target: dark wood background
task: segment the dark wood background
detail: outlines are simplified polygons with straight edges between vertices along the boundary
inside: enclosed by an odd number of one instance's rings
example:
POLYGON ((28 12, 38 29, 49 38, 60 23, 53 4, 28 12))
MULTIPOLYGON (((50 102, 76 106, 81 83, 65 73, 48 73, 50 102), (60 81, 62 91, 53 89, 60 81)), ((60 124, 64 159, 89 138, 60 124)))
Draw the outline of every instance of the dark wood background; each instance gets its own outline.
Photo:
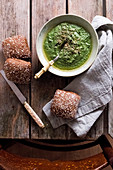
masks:
MULTIPOLYGON (((2 69, 5 60, 2 53, 2 49, 1 45, 3 40, 8 37, 14 35, 20 34, 26 36, 30 47, 32 51, 32 76, 42 67, 38 59, 36 52, 36 41, 37 35, 40 29, 46 21, 57 15, 69 13, 74 14, 80 15, 82 16, 91 22, 95 15, 102 15, 107 17, 113 21, 113 0, 88 0, 90 1, 82 0, 26 0, 10 0, 1 0, 0 3, 0 69, 2 69)), ((53 97, 55 90, 59 88, 61 89, 65 87, 73 78, 65 78, 59 77, 47 72, 38 80, 34 80, 33 77, 30 85, 18 85, 19 88, 23 93, 26 97, 28 102, 30 103, 33 108, 42 119, 47 127, 44 130, 40 129, 37 125, 31 118, 11 90, 0 74, 0 138, 23 138, 46 139, 77 139, 77 137, 70 128, 65 125, 54 130, 51 126, 48 120, 42 111, 42 107, 53 97)), ((88 133, 85 139, 95 139, 103 133, 109 133, 113 137, 113 111, 112 100, 103 113, 96 122, 88 133)))

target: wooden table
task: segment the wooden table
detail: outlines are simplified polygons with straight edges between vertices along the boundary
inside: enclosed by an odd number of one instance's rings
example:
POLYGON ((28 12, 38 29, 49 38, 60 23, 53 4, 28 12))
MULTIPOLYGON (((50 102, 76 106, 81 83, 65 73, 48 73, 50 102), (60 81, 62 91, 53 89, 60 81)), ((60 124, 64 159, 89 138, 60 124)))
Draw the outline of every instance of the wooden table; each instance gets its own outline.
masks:
MULTIPOLYGON (((102 15, 106 16, 113 21, 113 0, 88 0, 90 1, 82 0, 20 0, 1 0, 0 3, 0 69, 4 68, 3 67, 4 59, 2 52, 1 44, 4 39, 10 36, 20 34, 25 35, 27 39, 32 52, 32 76, 42 67, 40 63, 36 54, 36 47, 35 49, 37 35, 40 29, 44 23, 53 17, 62 14, 70 13, 80 15, 82 16, 91 22, 95 15, 102 15)), ((55 139, 77 139, 77 137, 70 128, 64 125, 55 130, 52 128, 47 118, 42 111, 42 107, 53 97, 55 90, 59 88, 61 89, 65 87, 73 78, 66 78, 58 77, 48 72, 38 80, 34 80, 33 77, 30 85, 18 85, 18 86, 25 96, 33 108, 42 119, 47 127, 44 130, 40 129, 37 125, 31 118, 27 112, 20 103, 7 84, 0 74, 0 138, 16 138, 55 139)), ((87 133, 86 139, 95 139, 103 133, 109 133, 113 137, 113 107, 111 102, 106 108, 102 115, 99 118, 93 126, 88 134, 87 133)))

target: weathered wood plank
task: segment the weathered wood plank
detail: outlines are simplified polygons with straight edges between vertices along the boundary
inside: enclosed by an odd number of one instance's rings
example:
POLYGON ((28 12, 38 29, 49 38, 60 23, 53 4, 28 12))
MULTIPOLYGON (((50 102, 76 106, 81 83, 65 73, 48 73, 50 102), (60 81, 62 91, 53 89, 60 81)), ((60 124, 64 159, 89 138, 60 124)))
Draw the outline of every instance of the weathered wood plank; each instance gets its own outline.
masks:
POLYGON ((111 0, 107 1, 106 2, 106 17, 113 21, 113 1, 111 0))
MULTIPOLYGON (((54 75, 48 72, 44 74, 40 79, 36 80, 33 79, 31 85, 31 104, 32 106, 40 117, 41 117, 47 127, 44 130, 40 129, 32 120, 31 133, 31 138, 50 139, 65 139, 67 131, 66 132, 66 127, 64 126, 55 130, 52 128, 48 120, 42 111, 42 107, 52 98, 56 89, 61 88, 61 89, 65 87, 67 78, 62 78, 54 75)), ((33 71, 32 69, 33 75, 38 71, 39 71, 42 66, 38 60, 38 58, 36 52, 36 41, 37 35, 40 29, 46 21, 55 16, 60 14, 64 14, 66 11, 66 6, 65 1, 60 0, 56 1, 47 0, 49 1, 44 0, 40 1, 41 0, 36 0, 32 1, 32 57, 33 71)))
MULTIPOLYGON (((0 137, 3 138, 28 138, 29 136, 29 118, 28 114, 23 108, 23 107, 18 100, 11 90, 10 88, 0 74, 0 137)), ((2 52, 2 48, 1 45, 3 40, 8 37, 13 35, 17 35, 20 34, 26 36, 29 42, 29 0, 18 0, 20 1, 12 0, 13 1, 5 0, 1 0, 0 3, 0 19, 1 17, 0 24, 0 33, 1 31, 0 38, 0 69, 4 68, 3 67, 4 59, 2 52)), ((23 86, 19 86, 19 87, 25 96, 29 99, 29 88, 28 84, 27 86, 21 85, 23 86)))
MULTIPOLYGON (((108 114, 109 112, 108 116, 108 120, 109 124, 108 128, 108 132, 113 138, 113 103, 112 105, 113 101, 113 97, 110 103, 109 104, 108 112, 109 110, 108 114)), ((110 1, 106 1, 106 15, 109 19, 113 21, 113 1, 109 0, 110 1)))
POLYGON ((68 5, 69 13, 73 13, 81 16, 85 18, 90 22, 91 22, 94 16, 97 15, 103 15, 103 1, 101 0, 91 0, 87 1, 83 0, 75 0, 77 1, 73 0, 68 0, 68 5))
MULTIPOLYGON (((87 2, 84 0, 78 1, 80 0, 68 0, 68 12, 71 13, 82 16, 83 17, 89 21, 90 22, 91 22, 94 16, 97 15, 103 15, 103 2, 102 0, 98 0, 96 1, 90 0, 87 2)), ((96 122, 86 137, 86 139, 92 138, 93 139, 97 138, 99 136, 103 133, 104 119, 104 115, 102 115, 96 122)), ((68 129, 68 138, 71 139, 75 139, 75 135, 71 129, 68 129)))
MULTIPOLYGON (((108 111, 108 120, 109 124, 108 125, 108 132, 113 138, 113 97, 110 103, 109 102, 108 111)), ((113 1, 111 0, 107 1, 106 2, 106 17, 113 21, 113 1)))
POLYGON ((108 121, 109 123, 108 126, 109 124, 108 128, 108 132, 113 138, 113 97, 110 103, 109 102, 108 115, 108 121))

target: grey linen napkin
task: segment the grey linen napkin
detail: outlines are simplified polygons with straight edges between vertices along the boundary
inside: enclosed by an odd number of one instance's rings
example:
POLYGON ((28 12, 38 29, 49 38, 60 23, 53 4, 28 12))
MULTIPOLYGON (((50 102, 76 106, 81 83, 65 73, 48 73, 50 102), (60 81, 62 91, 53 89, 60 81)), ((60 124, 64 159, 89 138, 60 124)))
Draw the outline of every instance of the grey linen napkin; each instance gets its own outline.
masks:
POLYGON ((95 16, 92 22, 92 25, 96 31, 99 27, 99 30, 97 31, 99 40, 99 48, 97 57, 91 67, 85 72, 80 75, 75 77, 75 79, 63 90, 67 90, 72 91, 80 95, 81 96, 81 100, 79 106, 75 119, 70 121, 57 117, 51 113, 50 109, 51 103, 51 101, 44 106, 43 109, 44 112, 50 121, 54 129, 64 124, 66 124, 80 137, 84 137, 101 114, 103 111, 107 103, 111 100, 112 96, 112 74, 113 76, 112 62, 113 34, 112 35, 113 27, 113 22, 106 18, 101 16, 95 16))

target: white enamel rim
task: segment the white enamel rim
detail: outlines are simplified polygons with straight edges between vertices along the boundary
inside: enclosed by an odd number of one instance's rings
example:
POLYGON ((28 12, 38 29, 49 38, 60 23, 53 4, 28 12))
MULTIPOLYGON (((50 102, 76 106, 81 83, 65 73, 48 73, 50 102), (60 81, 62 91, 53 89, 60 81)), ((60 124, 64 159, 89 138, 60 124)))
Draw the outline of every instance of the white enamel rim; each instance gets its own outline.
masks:
POLYGON ((38 57, 38 58, 43 66, 45 66, 48 62, 47 58, 45 56, 43 48, 43 43, 46 36, 49 31, 50 30, 57 25, 63 22, 69 22, 81 26, 87 30, 90 34, 92 39, 92 50, 88 60, 80 67, 76 69, 70 70, 61 70, 53 66, 51 66, 48 70, 52 73, 59 76, 65 77, 69 77, 77 75, 85 71, 91 66, 95 59, 97 55, 98 49, 98 38, 97 34, 92 26, 87 20, 80 16, 71 14, 66 14, 64 15, 60 15, 53 18, 44 24, 44 25, 41 29, 37 37, 36 44, 36 49, 38 57))

